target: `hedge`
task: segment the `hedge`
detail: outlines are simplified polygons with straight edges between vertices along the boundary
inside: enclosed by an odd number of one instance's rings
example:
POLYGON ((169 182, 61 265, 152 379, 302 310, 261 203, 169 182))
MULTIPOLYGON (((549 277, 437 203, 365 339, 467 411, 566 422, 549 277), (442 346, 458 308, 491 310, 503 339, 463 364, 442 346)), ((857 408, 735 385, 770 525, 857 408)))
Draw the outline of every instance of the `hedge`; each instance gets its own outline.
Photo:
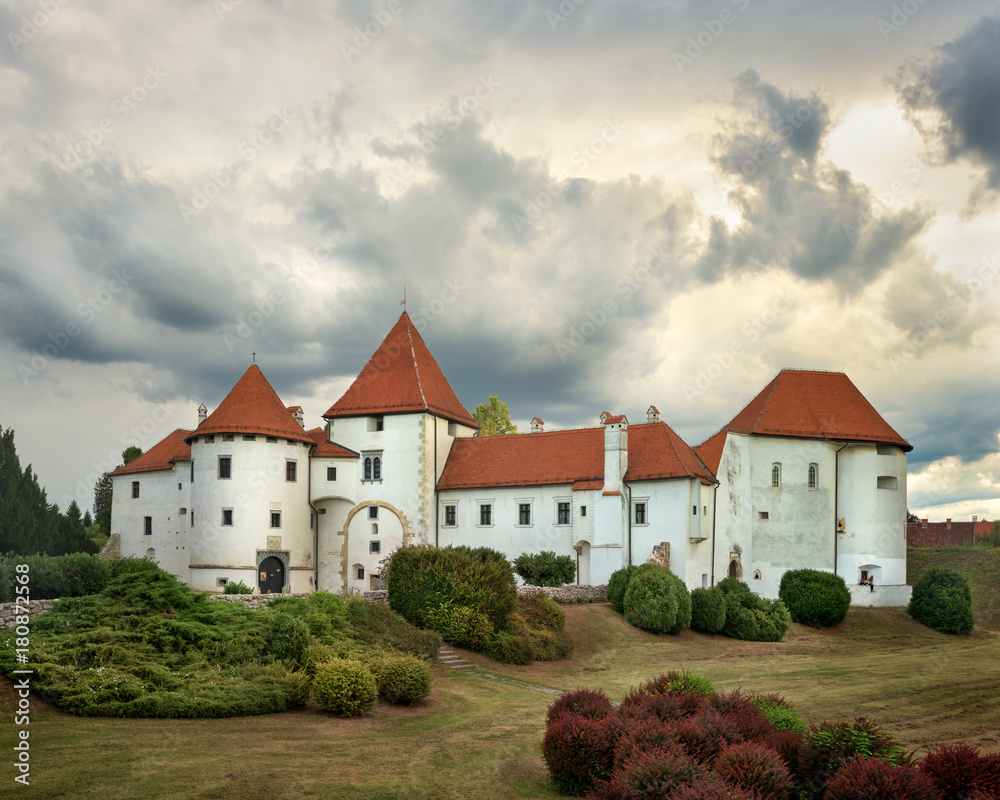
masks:
POLYGON ((967 579, 958 572, 945 568, 937 567, 929 570, 922 575, 914 587, 907 611, 913 619, 940 632, 956 634, 969 634, 974 624, 971 590, 967 579))
POLYGON ((576 576, 576 564, 574 559, 568 555, 556 556, 554 551, 544 551, 536 554, 522 553, 514 562, 514 571, 529 585, 535 586, 558 587, 574 581, 576 576))
POLYGON ((723 630, 726 618, 726 603, 725 596, 716 586, 710 589, 698 588, 692 591, 691 596, 692 612, 691 625, 693 629, 709 633, 718 633, 723 630))
POLYGON ((785 572, 780 582, 779 595, 795 622, 814 627, 830 627, 838 624, 844 620, 850 607, 851 595, 843 578, 832 573, 809 569, 799 569, 785 572))
POLYGON ((656 633, 678 634, 690 626, 691 616, 691 600, 683 581, 663 567, 652 564, 645 564, 638 567, 629 582, 624 601, 625 619, 634 625, 656 633))

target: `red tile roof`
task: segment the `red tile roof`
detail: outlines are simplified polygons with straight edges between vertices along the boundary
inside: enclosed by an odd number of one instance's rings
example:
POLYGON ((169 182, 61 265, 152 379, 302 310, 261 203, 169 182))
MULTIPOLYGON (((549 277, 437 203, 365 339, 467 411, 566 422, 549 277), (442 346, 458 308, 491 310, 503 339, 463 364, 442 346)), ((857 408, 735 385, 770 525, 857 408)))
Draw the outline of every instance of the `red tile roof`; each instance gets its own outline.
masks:
POLYGON ((604 425, 614 424, 621 423, 625 419, 624 415, 610 415, 605 418, 603 422, 604 425))
POLYGON ((328 435, 325 429, 318 428, 307 431, 307 435, 312 439, 316 446, 311 453, 311 457, 342 458, 359 458, 361 454, 334 443, 328 441, 328 435))
POLYGON ((692 449, 701 460, 713 473, 717 474, 725 444, 727 435, 727 431, 723 429, 701 444, 692 449))
POLYGON ((324 418, 425 411, 475 428, 479 428, 470 414, 462 405, 405 310, 397 322, 344 395, 324 414, 324 418))
MULTIPOLYGON (((574 490, 604 488, 604 428, 585 428, 541 433, 455 439, 438 486, 440 490, 464 488, 572 484, 574 490)), ((715 479, 678 435, 663 422, 629 425, 629 466, 625 479, 631 481, 694 477, 712 483, 715 479)))
MULTIPOLYGON (((886 422, 845 374, 836 372, 784 369, 741 411, 722 430, 736 433, 870 442, 897 445, 906 452, 913 447, 886 422)), ((706 452, 710 455, 714 452, 710 447, 706 452)))
POLYGON ((188 440, 201 435, 222 433, 257 434, 312 443, 311 439, 281 401, 258 367, 252 364, 213 413, 192 432, 188 436, 188 440))
POLYGON ((122 475, 171 469, 176 461, 188 461, 192 458, 190 446, 186 441, 186 437, 192 433, 188 430, 177 429, 133 461, 113 471, 110 475, 122 475))

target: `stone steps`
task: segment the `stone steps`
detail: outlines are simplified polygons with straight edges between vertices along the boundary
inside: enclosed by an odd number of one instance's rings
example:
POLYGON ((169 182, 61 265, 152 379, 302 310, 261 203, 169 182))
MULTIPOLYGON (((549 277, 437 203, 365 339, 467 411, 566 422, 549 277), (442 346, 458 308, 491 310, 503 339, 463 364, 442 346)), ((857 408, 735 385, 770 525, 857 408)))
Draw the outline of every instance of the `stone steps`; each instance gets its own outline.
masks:
POLYGON ((458 656, 448 647, 441 647, 437 654, 437 660, 444 665, 457 670, 469 670, 476 669, 474 665, 462 659, 458 656))

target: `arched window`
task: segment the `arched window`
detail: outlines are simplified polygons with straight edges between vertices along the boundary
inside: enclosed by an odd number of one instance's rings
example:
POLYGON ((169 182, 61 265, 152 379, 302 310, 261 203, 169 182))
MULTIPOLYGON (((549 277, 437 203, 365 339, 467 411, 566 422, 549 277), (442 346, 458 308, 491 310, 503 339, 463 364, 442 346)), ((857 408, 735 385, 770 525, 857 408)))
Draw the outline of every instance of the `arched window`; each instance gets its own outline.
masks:
POLYGON ((771 476, 771 482, 772 488, 780 488, 781 484, 781 466, 779 462, 772 465, 771 476))
POLYGON ((816 489, 818 485, 818 464, 810 464, 808 470, 808 489, 816 489))
POLYGON ((372 459, 369 457, 364 459, 364 480, 372 480, 372 459))
POLYGON ((155 548, 147 548, 146 553, 146 559, 151 560, 155 560, 155 548))
POLYGON ((381 459, 377 456, 372 459, 373 479, 376 480, 381 480, 381 459))

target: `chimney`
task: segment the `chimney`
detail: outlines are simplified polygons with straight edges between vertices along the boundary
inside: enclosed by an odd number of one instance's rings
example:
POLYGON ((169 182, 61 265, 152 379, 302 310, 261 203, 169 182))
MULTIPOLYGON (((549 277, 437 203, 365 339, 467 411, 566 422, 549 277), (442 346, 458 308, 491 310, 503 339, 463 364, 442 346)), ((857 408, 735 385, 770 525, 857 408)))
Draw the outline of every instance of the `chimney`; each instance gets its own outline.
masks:
POLYGON ((978 521, 978 517, 977 515, 973 515, 972 517, 972 521, 974 525, 978 521))
POLYGON ((296 409, 293 413, 293 416, 303 429, 305 428, 304 419, 304 415, 303 411, 301 407, 296 407, 296 409))
POLYGON ((198 416, 198 425, 200 426, 207 418, 207 408, 204 403, 199 405, 197 410, 198 416))
POLYGON ((533 417, 530 423, 531 429, 531 433, 538 433, 543 432, 544 421, 537 417, 533 417))
POLYGON ((659 422, 659 411, 655 406, 651 405, 647 410, 647 423, 654 423, 659 422))
POLYGON ((605 446, 604 491, 620 491, 623 480, 628 468, 628 421, 624 415, 612 416, 608 415, 604 420, 605 436, 604 434, 605 446))
POLYGON ((613 416, 607 411, 603 411, 600 416, 599 419, 601 424, 603 425, 608 417, 613 416))
POLYGON ((925 530, 928 526, 928 520, 927 518, 923 518, 922 520, 921 518, 921 528, 925 530))
POLYGON ((946 521, 946 529, 949 530, 952 528, 951 522, 952 522, 951 518, 947 518, 946 521))

